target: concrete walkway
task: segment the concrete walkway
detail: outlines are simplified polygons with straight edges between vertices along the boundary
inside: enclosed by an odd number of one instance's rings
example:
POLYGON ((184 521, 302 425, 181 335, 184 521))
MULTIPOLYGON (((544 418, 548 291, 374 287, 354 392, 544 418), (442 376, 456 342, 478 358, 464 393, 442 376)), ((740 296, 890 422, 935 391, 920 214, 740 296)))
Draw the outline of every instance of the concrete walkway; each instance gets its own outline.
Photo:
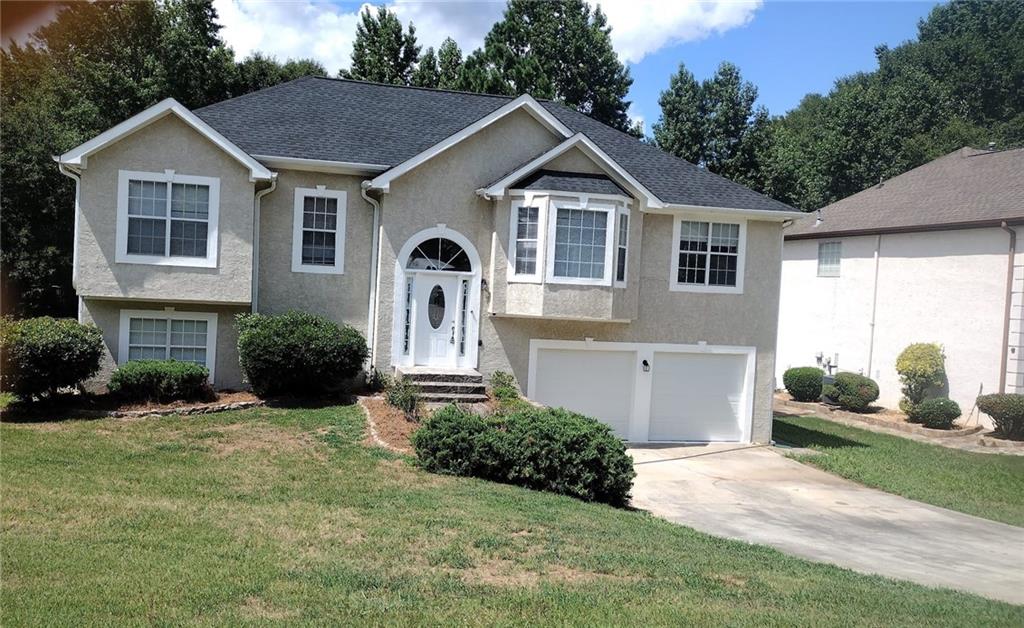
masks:
POLYGON ((638 473, 633 490, 633 505, 666 519, 715 535, 772 546, 786 553, 814 561, 830 563, 864 573, 877 574, 930 586, 951 588, 1017 604, 1024 604, 1024 529, 942 509, 871 489, 788 459, 769 447, 709 445, 705 446, 649 447, 631 449, 638 473))

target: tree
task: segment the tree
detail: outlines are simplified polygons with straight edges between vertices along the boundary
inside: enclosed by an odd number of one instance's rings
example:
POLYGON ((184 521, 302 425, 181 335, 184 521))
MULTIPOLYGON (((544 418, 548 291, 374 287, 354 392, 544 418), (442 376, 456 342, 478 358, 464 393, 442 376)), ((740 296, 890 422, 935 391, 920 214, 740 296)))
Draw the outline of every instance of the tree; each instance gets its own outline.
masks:
POLYGON ((438 51, 438 76, 437 87, 445 89, 456 89, 459 85, 460 75, 463 64, 463 59, 462 52, 457 44, 451 37, 447 37, 442 43, 438 51))
POLYGON ((282 65, 272 57, 256 52, 247 57, 237 65, 237 70, 231 91, 233 95, 239 95, 247 93, 305 76, 327 76, 327 72, 323 65, 312 59, 289 60, 282 65))
POLYGON ((411 81, 413 86, 434 88, 438 87, 439 79, 439 71, 437 59, 432 47, 428 47, 421 57, 412 75, 411 81))
POLYGON ((360 16, 360 21, 357 25, 350 69, 338 73, 343 77, 360 80, 403 85, 410 85, 420 52, 420 48, 417 43, 414 26, 410 23, 408 30, 404 31, 399 17, 384 6, 379 6, 375 17, 367 6, 360 16))

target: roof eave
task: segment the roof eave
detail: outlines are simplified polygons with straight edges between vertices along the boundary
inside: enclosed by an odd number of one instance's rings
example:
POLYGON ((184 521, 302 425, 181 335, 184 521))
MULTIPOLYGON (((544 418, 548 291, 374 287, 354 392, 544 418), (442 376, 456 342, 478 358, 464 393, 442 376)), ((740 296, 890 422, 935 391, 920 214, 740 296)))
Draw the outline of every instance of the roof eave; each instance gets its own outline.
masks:
POLYGON ((806 212, 795 211, 739 208, 731 207, 705 206, 673 203, 668 203, 661 207, 646 210, 651 213, 678 214, 721 214, 738 215, 768 221, 778 221, 799 220, 813 215, 806 212))
POLYGON ((966 229, 989 228, 999 227, 1004 223, 1011 226, 1024 225, 1024 216, 1014 218, 998 218, 950 223, 933 223, 917 225, 906 225, 885 227, 805 232, 789 234, 785 234, 785 240, 790 241, 829 238, 850 237, 908 233, 917 233, 966 229))

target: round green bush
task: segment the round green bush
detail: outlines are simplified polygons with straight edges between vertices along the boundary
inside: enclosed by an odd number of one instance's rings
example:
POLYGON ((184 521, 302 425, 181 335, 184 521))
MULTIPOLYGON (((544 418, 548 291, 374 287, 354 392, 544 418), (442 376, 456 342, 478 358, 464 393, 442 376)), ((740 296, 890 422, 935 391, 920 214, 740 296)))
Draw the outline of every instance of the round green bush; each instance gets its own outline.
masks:
POLYGON ((909 415, 912 413, 914 406, 924 401, 929 390, 942 385, 945 377, 944 361, 945 357, 940 345, 933 343, 914 343, 905 348, 897 358, 896 363, 896 370, 901 380, 903 397, 900 402, 900 409, 909 415))
POLYGON ((954 401, 947 398, 926 399, 915 405, 908 417, 910 421, 922 424, 926 427, 937 429, 952 429, 954 420, 960 416, 961 412, 959 405, 954 401))
POLYGON ((816 401, 820 398, 823 386, 822 381, 824 371, 815 367, 795 367, 786 370, 783 376, 783 384, 794 400, 805 402, 816 401))
POLYGON ((867 377, 855 373, 841 372, 835 376, 833 384, 826 386, 823 392, 825 396, 835 401, 841 408, 855 412, 859 412, 867 409, 870 403, 878 399, 879 395, 879 389, 877 383, 867 377))
POLYGON ((977 405, 980 411, 990 416, 994 423, 996 432, 1008 438, 1017 439, 1024 439, 1024 394, 1003 394, 997 393, 979 396, 977 400, 977 405))
POLYGON ((325 317, 297 311, 291 311, 278 315, 244 314, 237 316, 239 357, 242 370, 257 395, 312 395, 338 389, 361 371, 368 354, 366 342, 362 334, 350 326, 340 326, 325 317))
POLYGON ((415 431, 411 438, 419 463, 424 469, 436 473, 463 476, 486 477, 478 453, 480 437, 492 428, 485 419, 476 414, 462 409, 454 405, 449 405, 436 412, 424 422, 423 426, 415 431))
POLYGON ((139 360, 128 362, 118 367, 112 375, 108 387, 111 393, 126 399, 137 400, 156 400, 161 401, 207 399, 213 394, 208 381, 209 373, 207 368, 196 363, 171 360, 139 360))
POLYGON ((74 320, 40 317, 21 320, 4 319, 0 327, 0 346, 3 356, 2 372, 4 389, 12 392, 27 401, 35 397, 50 396, 62 388, 77 387, 84 381, 98 373, 104 352, 103 337, 99 329, 91 324, 81 324, 74 320))

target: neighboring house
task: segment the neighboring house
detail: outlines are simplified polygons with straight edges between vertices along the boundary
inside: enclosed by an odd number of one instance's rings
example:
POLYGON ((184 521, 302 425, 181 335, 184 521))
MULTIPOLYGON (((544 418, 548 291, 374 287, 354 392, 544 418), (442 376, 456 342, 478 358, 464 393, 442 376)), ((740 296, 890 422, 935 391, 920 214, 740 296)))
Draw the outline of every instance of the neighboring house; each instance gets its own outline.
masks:
POLYGON ((1019 254, 1015 253, 1016 232, 1024 222, 1024 149, 997 151, 964 148, 821 209, 819 221, 800 221, 786 229, 777 367, 778 379, 787 367, 816 364, 822 358, 841 371, 861 372, 879 382, 881 406, 896 408, 902 392, 894 364, 899 353, 912 342, 939 342, 945 349, 949 397, 958 402, 965 416, 970 414, 979 393, 1024 392, 1021 294, 1024 281, 1019 254))
POLYGON ((365 332, 376 369, 435 369, 451 375, 511 370, 530 398, 592 414, 632 441, 768 441, 770 429, 783 222, 801 216, 791 209, 553 102, 319 78, 304 78, 190 112, 172 100, 164 101, 59 157, 60 169, 77 180, 74 283, 80 298, 80 319, 95 322, 105 334, 110 364, 146 357, 189 359, 208 365, 216 387, 242 387, 233 317, 242 312, 278 313, 295 308, 325 315, 365 332))

